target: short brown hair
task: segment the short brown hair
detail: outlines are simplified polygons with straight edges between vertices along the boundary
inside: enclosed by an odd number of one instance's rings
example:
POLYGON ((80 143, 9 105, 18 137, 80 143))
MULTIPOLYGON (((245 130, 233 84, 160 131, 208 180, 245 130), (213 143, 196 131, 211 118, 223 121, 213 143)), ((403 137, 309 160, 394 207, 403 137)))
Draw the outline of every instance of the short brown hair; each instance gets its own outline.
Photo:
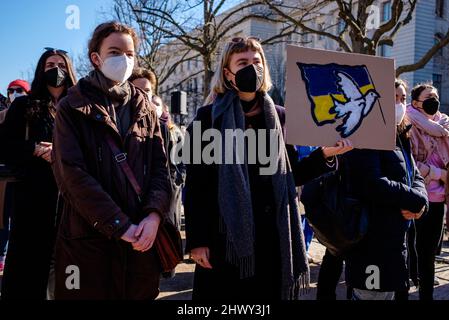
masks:
POLYGON ((117 32, 127 34, 131 36, 133 40, 135 50, 137 51, 139 40, 136 32, 133 28, 115 21, 103 23, 97 26, 94 31, 91 38, 88 43, 88 53, 89 59, 94 67, 96 66, 91 59, 91 54, 94 52, 98 52, 102 44, 103 40, 113 33, 117 32))
POLYGON ((132 82, 133 81, 140 78, 144 78, 148 80, 149 81, 152 88, 152 91, 155 92, 156 90, 156 77, 154 73, 150 70, 144 68, 138 67, 134 69, 132 74, 128 81, 132 82))
POLYGON ((425 82, 427 83, 422 83, 417 85, 412 89, 411 94, 412 101, 419 101, 419 98, 421 94, 424 90, 429 89, 437 91, 437 97, 438 95, 438 90, 433 86, 432 82, 425 82))

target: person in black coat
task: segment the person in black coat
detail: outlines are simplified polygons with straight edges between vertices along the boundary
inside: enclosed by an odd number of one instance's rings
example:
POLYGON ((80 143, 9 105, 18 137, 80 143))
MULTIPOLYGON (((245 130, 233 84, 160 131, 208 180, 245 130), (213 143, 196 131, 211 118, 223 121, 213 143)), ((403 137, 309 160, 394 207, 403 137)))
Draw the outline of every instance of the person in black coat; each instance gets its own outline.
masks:
POLYGON ((194 278, 193 299, 206 300, 296 299, 300 288, 308 285, 308 267, 301 227, 295 186, 336 168, 336 160, 334 156, 352 149, 348 140, 339 141, 338 147, 320 148, 299 163, 294 146, 286 145, 283 139, 285 116, 284 108, 275 105, 267 93, 271 83, 263 49, 255 38, 234 38, 224 46, 220 63, 215 74, 210 95, 205 106, 199 109, 195 119, 189 127, 185 139, 185 151, 191 152, 188 156, 185 201, 186 237, 186 250, 197 264, 194 278), (254 134, 253 140, 249 139, 244 143, 245 161, 237 163, 238 149, 211 152, 209 142, 212 133, 213 143, 217 146, 229 128, 234 133, 239 130, 254 134), (273 172, 261 173, 269 166, 259 154, 267 155, 271 151, 278 169, 273 172), (223 162, 227 151, 236 162, 223 162), (274 133, 279 140, 270 140, 269 134, 274 133), (279 141, 278 149, 273 152, 274 141, 279 141), (218 160, 210 162, 209 155, 218 160), (249 160, 257 154, 257 159, 249 160))
POLYGON ((181 131, 172 120, 168 108, 164 103, 160 97, 154 94, 156 91, 156 76, 152 71, 147 69, 138 67, 134 69, 129 81, 133 83, 137 87, 144 90, 155 109, 160 124, 162 136, 164 141, 164 149, 167 156, 171 189, 172 194, 170 203, 170 207, 168 215, 173 225, 179 230, 181 230, 181 193, 185 180, 185 166, 181 163, 174 163, 172 158, 170 155, 172 149, 175 145, 182 144, 183 139, 183 135, 181 131))
MULTIPOLYGON (((152 100, 158 115, 161 128, 161 131, 164 142, 164 149, 167 156, 171 191, 170 209, 169 207, 168 217, 173 225, 180 231, 182 222, 181 216, 182 208, 181 198, 186 176, 186 168, 182 162, 175 162, 171 151, 178 145, 182 145, 184 139, 183 134, 181 131, 172 120, 168 108, 159 96, 153 95, 152 100)), ((171 278, 175 276, 175 269, 167 272, 163 272, 162 275, 165 278, 171 278)))
POLYGON ((169 175, 172 195, 170 203, 169 217, 174 226, 179 230, 181 230, 181 195, 186 176, 186 170, 184 164, 181 162, 175 162, 174 155, 172 157, 172 152, 177 145, 182 145, 184 139, 182 131, 176 125, 173 121, 166 105, 159 96, 153 95, 152 101, 156 108, 160 122, 162 135, 164 139, 164 148, 168 159, 169 175))
MULTIPOLYGON (((354 289, 353 298, 357 300, 373 299, 380 300, 394 299, 394 293, 407 293, 409 286, 409 272, 407 266, 407 251, 406 234, 414 219, 419 219, 429 206, 424 181, 417 168, 412 156, 410 141, 408 135, 411 126, 404 122, 405 106, 400 100, 396 107, 397 136, 395 151, 385 151, 356 149, 344 155, 342 161, 346 161, 345 168, 351 190, 356 198, 360 198, 369 209, 368 231, 364 239, 346 255, 346 283, 354 289)), ((402 85, 397 85, 397 95, 402 96, 401 91, 406 92, 402 85)))
POLYGON ((65 51, 52 49, 48 49, 40 58, 37 66, 30 96, 16 98, 10 107, 3 125, 3 133, 2 142, 6 164, 19 168, 19 182, 15 183, 13 202, 14 211, 12 212, 10 238, 2 283, 1 294, 2 299, 31 299, 44 300, 47 295, 47 287, 56 233, 56 212, 58 192, 51 168, 52 156, 52 135, 57 102, 66 94, 68 88, 74 85, 75 79, 72 64, 65 51))

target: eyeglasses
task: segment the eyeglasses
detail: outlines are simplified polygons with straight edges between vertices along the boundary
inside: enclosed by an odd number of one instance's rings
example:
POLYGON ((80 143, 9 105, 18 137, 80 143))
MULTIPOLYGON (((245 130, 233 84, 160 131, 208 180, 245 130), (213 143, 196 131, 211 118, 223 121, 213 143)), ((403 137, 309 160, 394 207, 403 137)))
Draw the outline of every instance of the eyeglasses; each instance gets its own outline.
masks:
POLYGON ((235 37, 231 39, 231 42, 234 43, 239 43, 244 42, 248 40, 254 40, 258 42, 262 41, 261 40, 260 38, 252 36, 250 36, 245 38, 243 37, 235 37))
POLYGON ((47 51, 52 51, 56 53, 59 53, 68 54, 68 52, 64 50, 53 48, 49 47, 45 47, 44 50, 47 51))
POLYGON ((16 92, 20 94, 24 92, 24 89, 22 88, 8 88, 7 90, 8 94, 14 94, 12 93, 16 92))

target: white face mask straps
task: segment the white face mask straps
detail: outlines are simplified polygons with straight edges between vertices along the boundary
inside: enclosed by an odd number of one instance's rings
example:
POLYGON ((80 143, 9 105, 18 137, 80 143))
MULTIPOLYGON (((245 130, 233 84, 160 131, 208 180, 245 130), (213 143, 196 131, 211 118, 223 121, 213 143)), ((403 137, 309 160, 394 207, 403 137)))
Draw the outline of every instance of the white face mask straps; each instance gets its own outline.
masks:
POLYGON ((103 60, 99 56, 99 60, 103 63, 99 68, 104 75, 111 80, 121 83, 125 82, 131 75, 134 67, 134 57, 129 57, 124 54, 122 55, 109 57, 103 60))

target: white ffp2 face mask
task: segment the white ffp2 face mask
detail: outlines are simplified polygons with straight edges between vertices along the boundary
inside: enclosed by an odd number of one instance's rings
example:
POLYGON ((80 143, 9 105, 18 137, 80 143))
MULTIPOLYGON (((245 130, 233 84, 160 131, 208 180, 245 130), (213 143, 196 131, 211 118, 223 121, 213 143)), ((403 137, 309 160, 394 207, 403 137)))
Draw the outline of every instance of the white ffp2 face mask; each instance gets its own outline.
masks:
POLYGON ((403 103, 397 103, 395 106, 395 116, 396 124, 399 125, 402 121, 405 115, 406 111, 406 105, 403 103))
POLYGON ((162 106, 156 105, 155 106, 157 117, 158 118, 160 118, 162 116, 163 110, 162 106))
POLYGON ((19 93, 15 92, 11 94, 9 94, 9 97, 10 103, 14 103, 12 102, 17 98, 25 95, 25 93, 19 93))
POLYGON ((121 83, 125 82, 131 75, 134 67, 134 57, 129 57, 126 55, 122 55, 116 56, 106 58, 103 62, 100 68, 101 72, 109 79, 121 83))

